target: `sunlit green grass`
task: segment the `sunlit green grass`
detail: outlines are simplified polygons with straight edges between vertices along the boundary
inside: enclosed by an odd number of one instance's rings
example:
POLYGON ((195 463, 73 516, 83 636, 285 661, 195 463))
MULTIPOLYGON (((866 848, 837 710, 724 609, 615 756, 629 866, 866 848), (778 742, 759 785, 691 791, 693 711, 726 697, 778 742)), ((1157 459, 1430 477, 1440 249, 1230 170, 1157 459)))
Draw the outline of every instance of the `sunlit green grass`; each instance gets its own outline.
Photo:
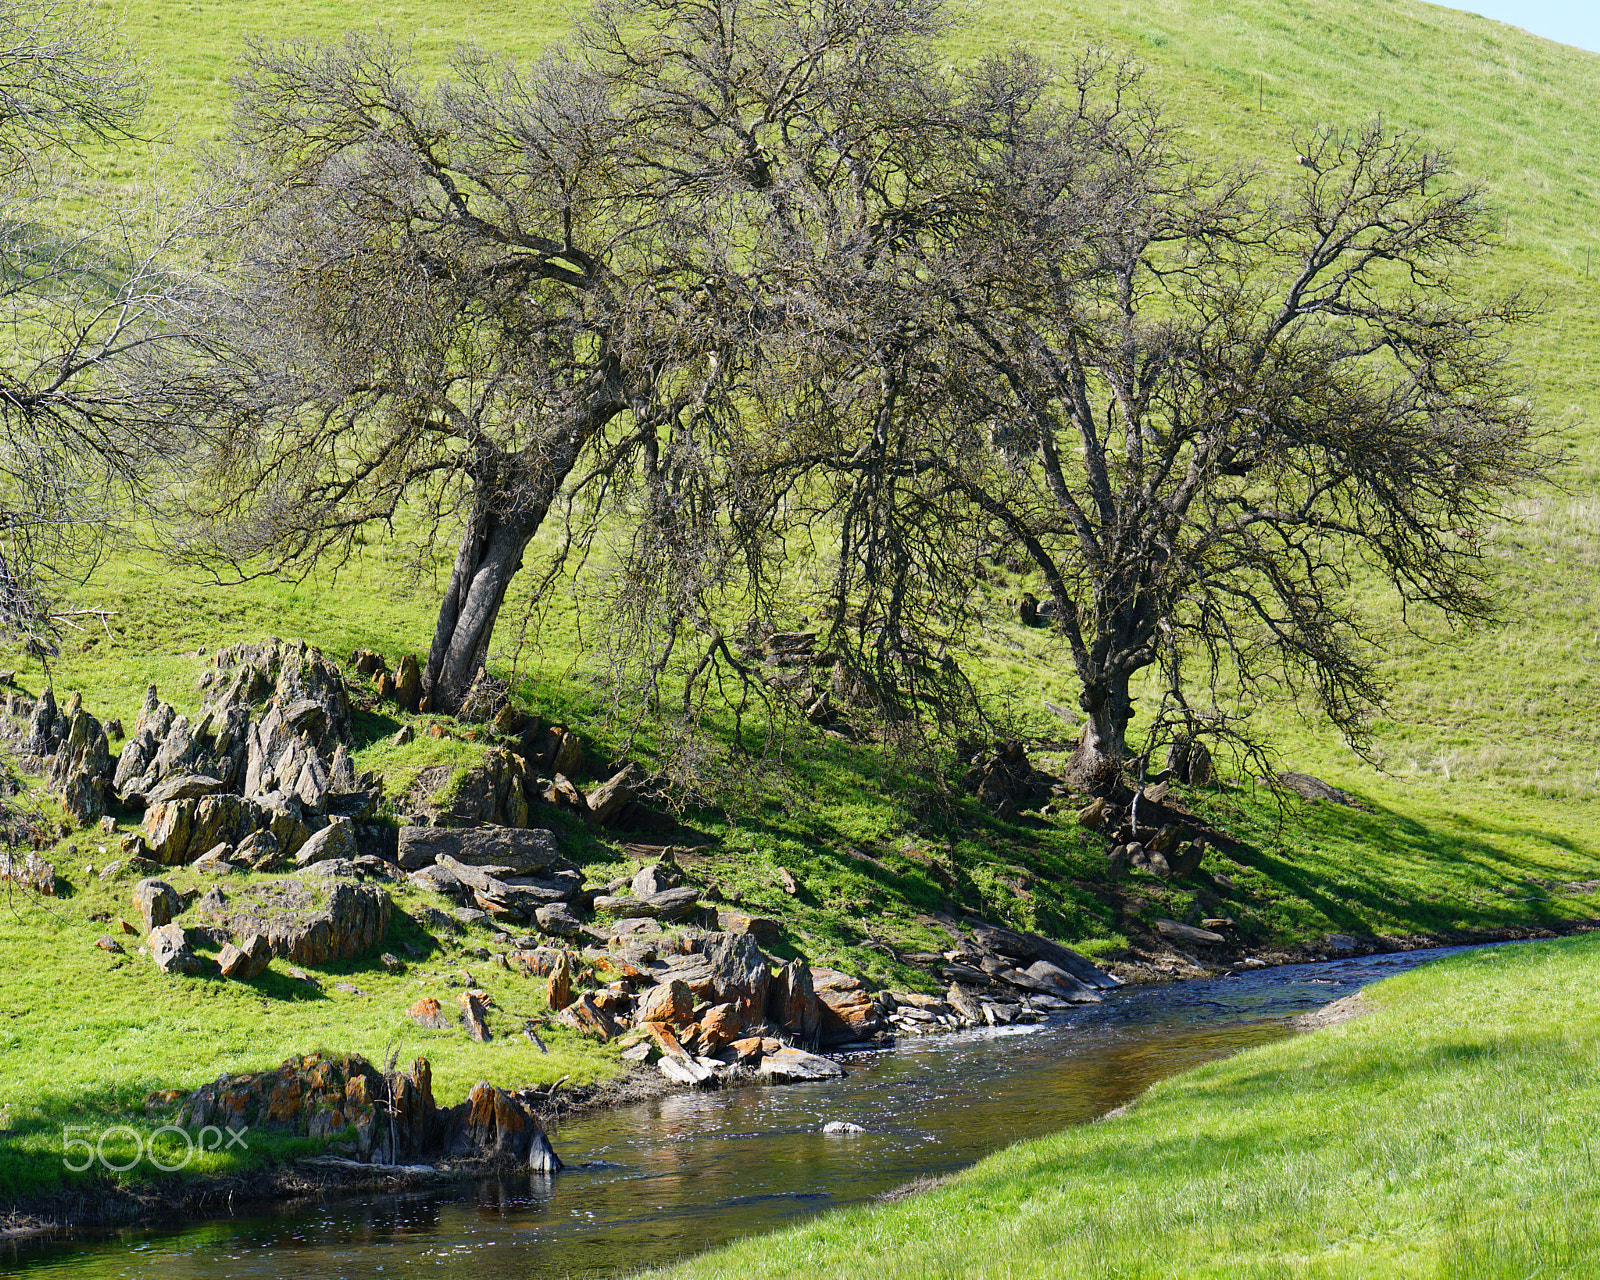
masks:
POLYGON ((1012 1147, 935 1189, 892 1206, 845 1211, 706 1255, 669 1273, 676 1276, 1067 1277, 1515 1277, 1595 1274, 1600 1267, 1600 1186, 1593 1102, 1600 1085, 1600 996, 1592 980, 1600 939, 1587 938, 1490 950, 1441 962, 1367 989, 1376 1012, 1350 1024, 1252 1050, 1159 1084, 1123 1116, 1012 1147))
MULTIPOLYGON (((703 768, 720 802, 684 813, 685 824, 717 850, 696 874, 789 925, 782 951, 843 964, 893 986, 926 982, 887 951, 940 951, 948 944, 925 913, 970 912, 1049 932, 1106 955, 1151 920, 1228 912, 1242 943, 1265 946, 1341 932, 1407 934, 1551 925, 1595 915, 1591 896, 1562 886, 1600 873, 1600 737, 1595 708, 1597 527, 1596 280, 1585 274, 1600 143, 1584 112, 1600 87, 1600 61, 1467 15, 1416 4, 1268 0, 1100 5, 1067 0, 1050 6, 982 6, 950 52, 969 56, 1016 37, 1066 59, 1092 38, 1132 51, 1196 150, 1216 163, 1257 161, 1273 185, 1294 173, 1291 131, 1314 121, 1357 121, 1377 110, 1455 151, 1463 178, 1485 184, 1507 243, 1474 271, 1482 289, 1525 287, 1547 300, 1545 320, 1517 337, 1517 369, 1540 397, 1564 485, 1521 498, 1488 543, 1506 620, 1451 638, 1425 617, 1412 620, 1431 644, 1402 631, 1380 581, 1360 579, 1395 699, 1374 733, 1374 768, 1287 706, 1260 707, 1256 719, 1284 762, 1356 792, 1373 812, 1292 803, 1284 816, 1245 778, 1213 803, 1246 844, 1235 856, 1212 854, 1196 882, 1108 881, 1102 847, 1062 815, 997 822, 875 743, 846 743, 798 729, 777 758, 741 757, 720 711, 703 768), (792 899, 777 884, 781 865, 804 886, 792 899), (1237 887, 1212 899, 1218 874, 1237 887)), ((105 860, 84 832, 49 853, 81 893, 0 916, 0 1100, 23 1131, 0 1166, 0 1196, 54 1179, 61 1124, 143 1118, 146 1090, 197 1085, 226 1069, 262 1069, 304 1050, 429 1052, 447 1102, 485 1075, 506 1086, 608 1071, 613 1059, 556 1036, 548 1059, 516 1037, 485 1047, 418 1034, 400 1015, 419 991, 415 978, 346 966, 314 997, 277 976, 254 988, 163 979, 144 958, 95 951, 93 912, 126 908, 80 869, 105 860), (327 990, 346 978, 372 994, 361 1001, 327 990)), ((149 682, 184 711, 199 705, 195 681, 216 648, 269 635, 307 639, 340 659, 356 646, 425 653, 451 550, 446 529, 438 553, 416 565, 404 543, 373 540, 340 573, 230 588, 198 580, 144 551, 113 556, 74 598, 112 610, 105 623, 70 632, 52 672, 58 692, 79 687, 93 712, 131 724, 149 682)), ((458 39, 529 56, 554 37, 577 6, 289 3, 137 3, 116 9, 152 71, 151 146, 97 159, 110 192, 134 177, 187 186, 195 170, 189 149, 226 129, 229 78, 247 34, 320 39, 383 22, 435 72, 458 39)), ((539 630, 520 635, 531 570, 506 607, 491 663, 531 713, 573 723, 590 743, 589 770, 602 775, 628 744, 630 697, 613 698, 588 582, 562 583, 539 630)), ((975 676, 1007 728, 1059 740, 1070 732, 1042 703, 1076 704, 1065 656, 1043 633, 1013 626, 1006 601, 1030 584, 998 572, 986 627, 974 638, 975 676)), ((364 716, 362 765, 386 772, 392 796, 425 763, 461 765, 473 749, 457 739, 394 750, 382 744, 404 716, 364 716)), ((1512 1258, 1549 1225, 1495 1225, 1467 1200, 1430 1257, 1471 1259, 1506 1234, 1512 1258)), ((1216 1189, 1123 1199, 1140 1231, 1167 1207, 1203 1261, 1218 1240, 1188 1226, 1216 1189)), ((1301 1274, 1261 1232, 1225 1274, 1301 1274)), ((515 1009, 537 1000, 532 985, 468 959, 475 978, 515 1009)), ((1286 1189, 1311 1166, 1285 1154, 1282 1177, 1258 1194, 1262 1204, 1301 1204, 1286 1189)), ((594 881, 632 869, 614 843, 584 849, 594 881)), ((647 722, 632 741, 635 756, 658 762, 669 734, 647 722)), ((1036 1240, 1043 1219, 1017 1190, 1016 1241, 1036 1240)), ((33 691, 46 680, 39 663, 6 658, 33 691)), ((439 973, 463 963, 455 948, 418 966, 439 973)), ((1172 1149, 1199 1161, 1207 1146, 1173 1141, 1172 1149)), ((1133 1245, 1113 1232, 1106 1257, 1133 1245)))

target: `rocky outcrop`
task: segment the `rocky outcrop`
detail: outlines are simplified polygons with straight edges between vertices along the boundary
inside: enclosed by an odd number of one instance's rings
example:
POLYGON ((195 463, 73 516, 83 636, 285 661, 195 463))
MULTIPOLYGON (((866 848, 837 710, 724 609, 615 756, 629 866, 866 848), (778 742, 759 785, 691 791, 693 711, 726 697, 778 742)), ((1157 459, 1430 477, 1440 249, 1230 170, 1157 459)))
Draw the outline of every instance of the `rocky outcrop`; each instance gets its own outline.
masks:
POLYGON ((551 1174, 562 1167, 543 1130, 531 1094, 505 1091, 480 1080, 462 1103, 450 1108, 438 1107, 432 1091, 431 1066, 426 1058, 417 1058, 409 1069, 383 1073, 358 1055, 341 1058, 312 1054, 289 1059, 273 1071, 227 1075, 186 1095, 152 1095, 152 1107, 171 1106, 173 1122, 193 1132, 208 1124, 234 1132, 251 1129, 329 1140, 353 1128, 356 1157, 380 1166, 446 1159, 480 1159, 551 1174))
POLYGON ((238 946, 252 935, 263 936, 272 954, 301 965, 314 965, 366 955, 382 940, 389 926, 393 906, 386 892, 374 885, 357 884, 341 879, 318 881, 306 877, 247 884, 227 892, 218 887, 207 892, 208 901, 196 905, 195 913, 199 921, 219 928, 238 946))
MULTIPOLYGON (((262 645, 237 645, 219 652, 199 685, 208 692, 194 722, 160 700, 154 685, 108 780, 125 804, 146 809, 145 836, 152 857, 167 866, 191 861, 220 844, 243 845, 259 832, 272 832, 278 856, 291 857, 331 820, 364 817, 377 803, 380 788, 370 776, 357 777, 350 762, 353 745, 348 697, 338 668, 313 647, 274 640, 262 645)), ((261 870, 261 849, 240 860, 261 870)))

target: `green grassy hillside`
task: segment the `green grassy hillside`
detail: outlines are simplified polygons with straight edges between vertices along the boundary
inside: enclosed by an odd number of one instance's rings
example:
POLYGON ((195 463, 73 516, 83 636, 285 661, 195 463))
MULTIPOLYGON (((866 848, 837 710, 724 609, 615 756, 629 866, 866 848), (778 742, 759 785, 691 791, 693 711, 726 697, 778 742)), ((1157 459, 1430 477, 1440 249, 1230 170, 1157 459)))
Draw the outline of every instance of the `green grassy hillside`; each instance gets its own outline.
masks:
MULTIPOLYGON (((942 947, 925 913, 960 908, 1039 928, 1110 957, 1157 918, 1229 914, 1241 945, 1265 948, 1339 932, 1409 934, 1557 925, 1597 915, 1589 884, 1600 866, 1595 662, 1600 653, 1595 594, 1600 491, 1595 280, 1583 272, 1600 164, 1600 132, 1588 127, 1600 60, 1467 15, 1407 2, 1240 0, 1223 13, 1207 0, 1118 5, 1066 0, 1053 6, 983 7, 951 52, 964 55, 1020 38, 1064 59, 1090 39, 1128 48, 1149 67, 1148 84, 1216 163, 1245 160, 1286 176, 1295 127, 1372 115, 1425 129, 1502 210, 1506 242, 1482 270, 1482 288, 1524 287, 1546 300, 1545 320, 1518 336, 1517 364, 1538 397, 1564 465, 1557 485, 1520 499, 1490 543, 1508 610, 1504 621, 1436 648, 1400 628, 1379 582, 1363 585, 1396 692, 1375 736, 1376 770, 1283 705, 1258 712, 1286 767, 1315 773, 1365 799, 1370 812, 1296 803, 1283 817, 1245 781, 1209 801, 1246 843, 1233 856, 1211 855, 1202 881, 1109 880, 1102 849, 1062 814, 999 822, 965 801, 926 806, 878 749, 801 734, 778 761, 707 760, 722 801, 685 816, 718 851, 703 874, 751 908, 784 915, 790 948, 898 984, 922 983, 898 956, 942 947), (806 887, 792 899, 776 883, 782 865, 806 887)), ((103 860, 94 842, 74 834, 50 854, 82 894, 0 918, 0 950, 29 976, 0 990, 0 1099, 34 1145, 9 1185, 35 1187, 60 1111, 121 1116, 147 1088, 196 1084, 222 1070, 266 1065, 343 1027, 347 1050, 380 1057, 397 1028, 398 983, 370 1003, 272 1002, 272 1035, 250 1037, 243 995, 179 1001, 148 1017, 166 1036, 142 1039, 97 1089, 98 1054, 118 1043, 120 1008, 150 1009, 152 976, 106 957, 82 958, 102 928, 88 917, 114 905, 82 867, 103 860), (58 1007, 64 990, 82 1011, 58 1007)), ((112 610, 105 628, 69 632, 53 676, 58 690, 81 688, 92 712, 131 721, 150 681, 181 709, 193 709, 203 650, 274 634, 304 638, 340 657, 359 644, 395 655, 426 649, 448 547, 417 576, 403 546, 374 542, 336 577, 228 588, 189 578, 141 551, 108 560, 80 595, 112 610)), ((335 39, 358 11, 329 0, 201 0, 180 6, 137 0, 117 10, 152 70, 151 123, 170 132, 149 148, 100 159, 108 191, 137 176, 184 186, 195 171, 188 149, 224 127, 229 72, 247 34, 335 39)), ((574 610, 583 586, 562 588, 540 634, 518 644, 526 584, 504 611, 495 662, 528 710, 579 725, 598 770, 623 751, 590 626, 574 610)), ((458 39, 531 54, 558 33, 573 7, 471 0, 451 5, 378 3, 359 8, 362 25, 385 24, 435 65, 458 39)), ((1011 625, 1003 602, 1027 583, 995 582, 993 619, 979 640, 981 682, 1018 726, 1048 740, 1066 732, 1043 702, 1073 704, 1077 690, 1047 636, 1011 625)), ((374 716, 363 762, 399 780, 432 758, 454 764, 467 743, 426 739, 401 756, 379 745, 395 721, 374 716)), ((444 1054, 443 1085, 458 1094, 480 1066, 466 1047, 444 1054)), ((547 1080, 573 1067, 518 1052, 512 1070, 547 1080)), ((603 843, 587 852, 597 879, 624 868, 624 853, 603 843)), ((38 663, 17 661, 20 684, 37 691, 46 676, 38 663)), ((633 748, 647 757, 659 746, 647 728, 633 748)))

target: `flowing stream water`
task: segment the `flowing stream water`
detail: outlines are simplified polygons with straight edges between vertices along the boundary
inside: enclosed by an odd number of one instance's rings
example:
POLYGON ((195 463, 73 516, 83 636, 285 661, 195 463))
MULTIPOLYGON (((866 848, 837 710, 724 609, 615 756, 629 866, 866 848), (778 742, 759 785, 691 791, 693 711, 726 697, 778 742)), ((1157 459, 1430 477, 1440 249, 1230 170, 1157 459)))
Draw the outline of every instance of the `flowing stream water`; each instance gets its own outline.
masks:
POLYGON ((556 1177, 498 1178, 396 1194, 371 1194, 287 1212, 232 1217, 171 1229, 144 1229, 0 1247, 0 1269, 34 1277, 229 1278, 430 1276, 479 1280, 606 1276, 659 1264, 826 1210, 866 1200, 914 1179, 957 1170, 1010 1143, 1092 1120, 1142 1093, 1151 1083, 1200 1063, 1293 1034, 1292 1018, 1458 947, 1253 971, 1231 978, 1119 990, 1046 1024, 914 1038, 891 1050, 844 1057, 848 1079, 828 1084, 677 1094, 564 1122, 551 1135, 568 1169, 556 1177), (861 1124, 866 1133, 834 1136, 820 1131, 832 1119, 861 1124))

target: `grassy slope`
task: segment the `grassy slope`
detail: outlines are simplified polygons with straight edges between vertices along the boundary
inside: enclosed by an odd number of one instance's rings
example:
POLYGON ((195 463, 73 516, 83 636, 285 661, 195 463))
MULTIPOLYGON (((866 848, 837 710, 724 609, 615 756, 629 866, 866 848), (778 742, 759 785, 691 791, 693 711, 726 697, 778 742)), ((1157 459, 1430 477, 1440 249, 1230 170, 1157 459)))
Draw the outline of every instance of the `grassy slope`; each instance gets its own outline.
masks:
POLYGON ((1600 939, 1591 937, 1463 955, 1390 980, 1367 991, 1376 1012, 1339 1028, 1245 1052, 1155 1086, 1127 1115, 1009 1148, 956 1177, 949 1185, 892 1206, 839 1213, 703 1256, 672 1273, 679 1276, 1064 1277, 1514 1277, 1595 1274, 1600 1178, 1595 1162, 1591 1103, 1600 1081, 1600 998, 1591 979, 1600 939))
MULTIPOLYGON (((1230 820, 1252 833, 1246 853, 1209 863, 1239 885, 1225 903, 1246 942, 1314 936, 1323 929, 1410 933, 1592 916, 1591 900, 1545 884, 1593 875, 1600 838, 1587 798, 1596 783, 1592 702, 1595 479, 1592 283, 1577 274, 1591 218, 1588 176, 1600 171, 1600 146, 1571 105, 1592 100, 1600 62, 1465 15, 1420 5, 1342 1, 1309 9, 1275 0, 1246 0, 1222 15, 1205 3, 1106 6, 1074 1, 1036 9, 991 7, 961 53, 1017 36, 1066 57, 1091 36, 1131 47, 1206 154, 1260 158, 1269 171, 1286 171, 1284 132, 1311 119, 1355 120, 1379 108, 1396 121, 1426 126, 1507 211, 1508 245, 1486 276, 1487 287, 1524 283, 1549 297, 1548 323, 1520 338, 1519 358, 1560 434, 1570 492, 1538 495, 1492 544, 1513 608, 1509 622, 1436 652, 1393 636, 1387 664, 1398 683, 1395 715, 1379 727, 1380 775, 1278 707, 1263 711, 1293 766, 1317 772, 1373 801, 1372 816, 1308 806, 1280 830, 1263 804, 1237 792, 1230 820)), ((900 983, 909 973, 868 945, 881 937, 908 951, 943 946, 913 915, 953 900, 1107 950, 1143 919, 1199 913, 1195 885, 1126 884, 1108 905, 1099 852, 1064 821, 996 823, 966 809, 944 823, 897 795, 897 778, 873 752, 818 740, 802 744, 789 774, 727 775, 746 789, 727 811, 692 815, 728 851, 703 872, 756 908, 785 911, 795 947, 900 983), (779 863, 796 872, 807 890, 792 902, 773 883, 779 863)), ((249 1036, 254 995, 207 987, 192 1000, 160 1001, 163 1034, 120 1050, 130 1007, 149 1022, 153 976, 85 949, 100 930, 85 917, 110 905, 96 887, 46 913, 0 914, 0 951, 21 958, 29 977, 0 984, 1 1096, 44 1152, 64 1107, 115 1115, 148 1087, 197 1083, 226 1068, 264 1065, 339 1031, 341 1047, 380 1056, 415 980, 358 976, 373 1001, 272 999, 269 1035, 249 1036), (70 1014, 52 996, 75 992, 70 1014)), ((434 582, 408 584, 399 549, 375 544, 336 579, 228 590, 184 580, 145 555, 109 563, 85 594, 116 609, 109 636, 75 635, 57 670, 57 686, 83 687, 92 710, 129 719, 150 679, 180 706, 195 702, 196 650, 272 633, 305 637, 339 655, 362 643, 392 654, 426 645, 434 582)), ((349 21, 349 7, 327 3, 197 3, 181 8, 131 0, 126 28, 154 66, 153 115, 180 145, 212 135, 225 115, 229 64, 247 32, 331 38, 349 21)), ((562 597, 540 642, 517 655, 508 622, 501 662, 518 659, 518 695, 536 712, 569 717, 598 739, 597 765, 617 746, 568 600, 562 597)), ((379 4, 363 8, 435 63, 458 38, 523 52, 545 43, 572 9, 478 0, 454 6, 379 4)), ((1018 723, 1047 735, 1062 732, 1038 707, 1041 696, 1070 705, 1075 693, 1043 636, 1005 625, 1001 603, 985 639, 985 683, 1015 704, 1018 723)), ((480 1075, 471 1048, 435 1048, 449 1097, 480 1075)), ((108 178, 184 164, 178 145, 118 159, 108 178)), ((70 880, 101 854, 80 837, 54 855, 70 880)), ((426 761, 426 744, 401 759, 373 747, 368 762, 404 771, 426 761)), ((522 1054, 511 1070, 550 1080, 569 1067, 522 1054)), ((43 673, 23 664, 23 681, 36 689, 43 673)), ((1369 594, 1382 627, 1382 593, 1369 594)))

